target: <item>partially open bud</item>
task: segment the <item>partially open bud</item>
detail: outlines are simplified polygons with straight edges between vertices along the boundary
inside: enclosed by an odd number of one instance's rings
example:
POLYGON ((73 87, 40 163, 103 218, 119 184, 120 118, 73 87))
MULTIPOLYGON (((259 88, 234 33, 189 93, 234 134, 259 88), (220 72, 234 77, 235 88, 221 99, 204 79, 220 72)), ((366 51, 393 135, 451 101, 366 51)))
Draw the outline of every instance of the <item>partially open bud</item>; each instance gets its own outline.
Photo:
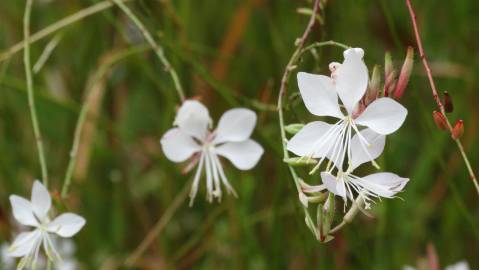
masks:
POLYGON ((407 54, 400 73, 394 92, 394 99, 399 100, 402 96, 408 84, 411 72, 412 72, 413 65, 414 51, 412 47, 408 47, 407 54))
POLYGON ((304 127, 304 124, 296 123, 294 124, 292 124, 288 125, 284 128, 286 132, 292 135, 296 134, 297 133, 304 127))
POLYGON ((379 66, 375 64, 369 83, 367 93, 365 97, 365 103, 366 107, 368 105, 378 97, 379 93, 381 79, 380 78, 380 73, 379 66))
POLYGON ((449 113, 453 111, 453 106, 452 99, 448 92, 446 91, 444 91, 444 108, 447 113, 449 113))
POLYGON ((447 130, 447 123, 445 117, 442 113, 437 111, 433 111, 432 115, 437 127, 441 130, 447 130))
POLYGON ((464 125, 463 120, 457 120, 453 128, 452 133, 452 138, 454 139, 458 139, 463 135, 464 131, 464 125))

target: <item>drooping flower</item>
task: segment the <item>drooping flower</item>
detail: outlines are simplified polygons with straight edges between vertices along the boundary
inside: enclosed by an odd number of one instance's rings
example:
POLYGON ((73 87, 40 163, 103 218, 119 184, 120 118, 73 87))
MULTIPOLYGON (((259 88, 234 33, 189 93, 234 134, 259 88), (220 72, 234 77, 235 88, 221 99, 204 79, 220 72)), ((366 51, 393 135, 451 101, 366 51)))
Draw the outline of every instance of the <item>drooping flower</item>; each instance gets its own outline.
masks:
POLYGON ((355 201, 355 194, 361 194, 367 209, 369 207, 369 203, 372 199, 369 197, 378 198, 393 198, 395 194, 403 190, 409 179, 400 177, 395 174, 387 172, 381 172, 362 177, 359 177, 353 174, 353 171, 362 164, 381 155, 385 145, 385 136, 378 134, 368 128, 361 131, 352 138, 349 149, 346 151, 350 153, 350 158, 348 167, 345 171, 340 167, 336 166, 337 172, 333 175, 333 169, 321 172, 322 185, 314 186, 305 186, 304 192, 311 193, 321 191, 325 189, 334 194, 343 198, 346 203, 348 199, 355 201), (367 151, 360 144, 361 137, 368 141, 370 145, 367 151))
MULTIPOLYGON (((298 86, 306 108, 313 114, 317 116, 328 116, 339 119, 335 124, 319 121, 310 122, 301 129, 287 144, 287 149, 298 156, 310 158, 319 158, 320 160, 311 173, 318 169, 322 162, 326 158, 335 163, 338 168, 342 168, 346 157, 350 158, 348 150, 351 146, 351 141, 354 134, 359 134, 359 145, 364 149, 367 156, 371 156, 368 150, 372 144, 359 133, 361 127, 367 127, 372 131, 381 135, 387 135, 396 131, 403 123, 408 111, 400 104, 391 98, 386 97, 378 98, 366 106, 361 101, 368 87, 368 71, 363 59, 364 51, 358 47, 344 51, 344 60, 343 64, 333 63, 329 66, 332 72, 331 77, 300 72, 297 74, 298 86), (337 102, 339 97, 341 104, 337 102)), ((373 158, 368 158, 374 163, 373 158)))
POLYGON ((160 142, 165 156, 173 162, 182 162, 192 157, 192 164, 198 166, 195 173, 190 193, 190 205, 192 204, 197 193, 201 176, 204 169, 206 176, 207 201, 212 202, 215 197, 220 201, 222 196, 221 184, 225 186, 228 193, 237 196, 236 192, 229 182, 224 171, 218 155, 224 157, 240 170, 249 170, 257 164, 264 151, 260 144, 250 138, 256 123, 256 115, 253 111, 243 108, 237 108, 229 110, 222 115, 215 130, 210 130, 211 120, 207 108, 198 101, 188 100, 183 103, 176 116, 174 123, 175 127, 167 131, 163 136, 160 142))
POLYGON ((11 195, 10 200, 14 217, 20 224, 34 228, 34 230, 27 232, 22 232, 17 236, 8 250, 8 256, 13 257, 22 257, 16 269, 23 269, 26 265, 34 269, 39 257, 39 252, 42 247, 47 257, 52 261, 62 260, 51 238, 55 235, 65 238, 71 237, 80 231, 86 222, 84 218, 72 213, 64 213, 51 220, 48 214, 51 208, 52 201, 50 195, 45 187, 38 180, 34 182, 30 201, 19 196, 11 195))

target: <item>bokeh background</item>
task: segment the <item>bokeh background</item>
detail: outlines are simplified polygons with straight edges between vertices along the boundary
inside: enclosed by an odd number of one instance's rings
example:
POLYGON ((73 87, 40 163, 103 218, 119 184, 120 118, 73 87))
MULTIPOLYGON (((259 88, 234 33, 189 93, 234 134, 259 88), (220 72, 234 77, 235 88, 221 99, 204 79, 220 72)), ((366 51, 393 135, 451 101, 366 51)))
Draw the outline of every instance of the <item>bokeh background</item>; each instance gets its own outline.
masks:
MULTIPOLYGON (((371 211, 375 218, 360 215, 328 244, 318 243, 306 227, 293 182, 282 159, 278 120, 275 107, 281 74, 294 49, 294 41, 303 31, 309 16, 297 13, 298 8, 311 8, 311 2, 298 0, 188 1, 130 0, 129 5, 155 36, 176 69, 189 97, 198 97, 209 107, 212 117, 217 120, 225 110, 237 106, 252 108, 258 112, 258 124, 253 136, 266 150, 260 164, 249 172, 240 172, 225 162, 228 177, 241 196, 237 199, 227 196, 222 203, 207 204, 202 188, 193 208, 183 201, 153 243, 131 268, 121 265, 151 230, 182 191, 192 176, 182 174, 182 166, 168 161, 162 153, 157 141, 171 125, 179 102, 171 81, 156 57, 144 42, 140 33, 118 8, 113 6, 66 27, 32 45, 32 63, 36 62, 49 42, 57 38, 58 44, 34 78, 40 126, 43 133, 52 193, 58 198, 68 162, 76 120, 86 92, 92 88, 91 108, 81 141, 79 157, 70 196, 64 203, 67 208, 85 217, 88 225, 75 237, 77 259, 83 269, 291 269, 401 269, 404 264, 414 265, 419 258, 426 256, 427 244, 434 245, 442 266, 466 259, 473 269, 479 269, 479 200, 456 148, 449 136, 435 127, 431 114, 435 107, 425 75, 417 57, 410 84, 401 102, 408 108, 409 114, 404 126, 387 140, 387 149, 379 161, 384 170, 412 178, 399 199, 384 200, 371 211)), ((479 171, 478 108, 479 37, 478 0, 448 1, 422 0, 414 2, 423 39, 439 89, 448 90, 454 100, 454 112, 450 114, 451 119, 463 119, 465 123, 464 143, 475 171, 479 171)), ((9 241, 16 230, 7 196, 13 193, 28 197, 33 180, 41 176, 28 109, 22 56, 20 52, 3 56, 0 66, 0 241, 9 241)), ((405 1, 330 0, 325 3, 321 16, 324 24, 315 27, 309 41, 332 40, 364 48, 367 66, 383 65, 385 51, 390 51, 399 69, 405 56, 407 46, 415 44, 405 1)), ((100 2, 92 0, 37 0, 33 7, 31 28, 34 33, 69 15, 100 2)), ((0 1, 0 54, 22 40, 22 21, 25 1, 0 1)), ((319 50, 317 59, 309 55, 298 68, 309 72, 328 73, 327 64, 333 60, 342 60, 342 51, 336 47, 319 50)), ((297 95, 294 75, 288 93, 287 123, 312 120, 297 95)), ((312 184, 320 181, 317 176, 306 179, 312 184)), ((339 222, 342 209, 335 215, 339 222)))

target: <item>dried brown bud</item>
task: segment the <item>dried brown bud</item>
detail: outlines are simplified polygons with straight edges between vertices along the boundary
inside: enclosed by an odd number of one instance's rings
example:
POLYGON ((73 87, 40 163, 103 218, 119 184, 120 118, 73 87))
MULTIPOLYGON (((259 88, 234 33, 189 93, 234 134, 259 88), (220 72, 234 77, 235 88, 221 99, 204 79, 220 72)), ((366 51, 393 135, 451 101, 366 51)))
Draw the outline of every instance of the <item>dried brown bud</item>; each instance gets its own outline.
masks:
POLYGON ((452 138, 454 139, 458 139, 463 135, 464 131, 464 125, 463 120, 457 120, 453 128, 452 133, 452 138))
POLYGON ((408 47, 407 54, 400 73, 395 90, 394 91, 394 99, 399 100, 402 96, 408 84, 409 80, 412 70, 413 66, 414 50, 412 47, 408 47))
POLYGON ((453 111, 453 106, 452 99, 448 92, 446 91, 444 91, 444 108, 447 113, 449 113, 453 111))
POLYGON ((437 127, 441 130, 447 130, 447 124, 445 116, 440 112, 436 111, 433 111, 432 115, 435 123, 436 123, 437 127))

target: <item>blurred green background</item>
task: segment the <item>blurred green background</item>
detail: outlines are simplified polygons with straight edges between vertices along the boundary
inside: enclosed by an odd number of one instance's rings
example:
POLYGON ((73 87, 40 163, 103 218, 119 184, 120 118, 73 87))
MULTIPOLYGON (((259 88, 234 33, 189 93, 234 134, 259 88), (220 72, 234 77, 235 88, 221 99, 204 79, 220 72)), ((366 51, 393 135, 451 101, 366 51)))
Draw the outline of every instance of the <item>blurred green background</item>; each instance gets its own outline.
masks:
MULTIPOLYGON (((382 201, 372 209, 373 219, 360 215, 328 244, 319 244, 306 226, 293 182, 282 160, 277 114, 274 110, 281 76, 294 48, 294 40, 300 36, 308 21, 308 16, 296 13, 297 8, 311 7, 312 2, 296 0, 188 1, 161 1, 133 0, 128 4, 165 48, 166 54, 178 72, 188 97, 200 96, 216 121, 226 109, 237 106, 252 108, 258 112, 258 124, 253 137, 265 147, 265 154, 257 167, 251 171, 241 173, 225 161, 226 173, 239 194, 238 199, 228 196, 219 204, 204 201, 205 191, 201 188, 193 208, 183 201, 153 244, 137 261, 133 269, 329 269, 401 269, 404 264, 414 265, 418 258, 425 256, 427 244, 434 244, 442 266, 466 259, 474 270, 479 268, 479 200, 456 148, 449 136, 435 127, 431 114, 435 107, 425 75, 417 57, 410 84, 401 102, 410 110, 405 124, 398 132, 388 138, 385 152, 379 161, 383 169, 411 179, 400 199, 382 201)), ((178 101, 171 80, 154 54, 144 44, 142 36, 118 8, 113 6, 66 27, 32 45, 32 63, 36 62, 48 43, 55 37, 60 41, 43 67, 34 76, 35 89, 40 125, 44 140, 52 190, 60 191, 69 157, 76 120, 87 89, 95 91, 80 147, 80 154, 70 197, 65 202, 68 209, 86 217, 87 225, 75 238, 77 251, 76 256, 83 269, 129 269, 121 264, 141 242, 192 177, 181 173, 183 167, 166 159, 159 147, 159 138, 171 127, 178 101)), ((449 91, 456 107, 449 117, 465 121, 464 143, 474 168, 478 172, 479 156, 478 125, 479 19, 479 2, 474 0, 450 1, 421 0, 414 1, 423 40, 439 89, 449 91)), ((9 242, 16 229, 8 199, 11 193, 29 197, 33 180, 41 175, 28 110, 22 52, 18 52, 0 63, 0 240, 9 242)), ((383 65, 385 51, 390 51, 398 68, 402 63, 408 45, 415 45, 409 15, 404 1, 329 0, 322 13, 323 25, 315 27, 309 41, 332 40, 364 48, 366 62, 371 70, 374 63, 383 65)), ((31 28, 33 34, 64 17, 101 1, 87 0, 37 0, 33 8, 31 28)), ((25 1, 0 1, 0 54, 23 39, 22 23, 25 1)), ((342 51, 335 47, 319 51, 319 61, 308 55, 298 70, 328 74, 327 64, 333 60, 342 61, 342 51)), ((297 95, 296 83, 293 75, 287 96, 293 101, 286 112, 286 123, 312 120, 297 95)), ((311 183, 319 183, 319 176, 307 179, 311 183)), ((335 217, 340 220, 342 208, 335 217)))

